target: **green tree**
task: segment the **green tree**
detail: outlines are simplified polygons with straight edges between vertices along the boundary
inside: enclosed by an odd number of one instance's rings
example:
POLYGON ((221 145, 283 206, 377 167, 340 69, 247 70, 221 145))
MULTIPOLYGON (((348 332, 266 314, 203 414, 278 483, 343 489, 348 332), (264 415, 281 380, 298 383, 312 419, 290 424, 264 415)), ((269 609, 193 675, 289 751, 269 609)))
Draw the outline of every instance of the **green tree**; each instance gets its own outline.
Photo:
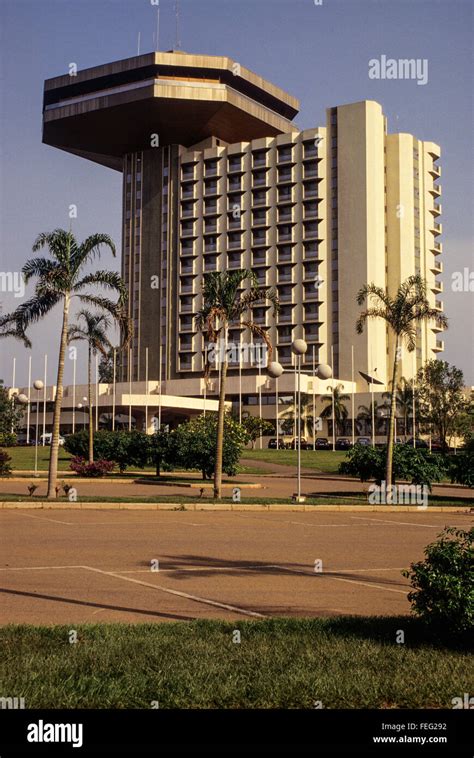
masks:
POLYGON ((149 459, 151 463, 155 465, 156 471, 156 476, 160 478, 161 468, 165 463, 168 467, 174 463, 176 458, 176 440, 173 434, 166 428, 162 427, 153 434, 148 436, 149 452, 149 459))
MULTIPOLYGON (((271 289, 264 291, 260 289, 258 279, 255 273, 249 270, 236 270, 238 271, 211 272, 204 275, 203 288, 203 305, 196 317, 197 326, 211 344, 217 345, 217 357, 221 366, 214 478, 214 498, 219 499, 221 495, 223 460, 225 397, 226 380, 228 367, 227 342, 228 328, 235 326, 245 326, 254 335, 264 340, 268 349, 268 361, 271 360, 272 346, 266 330, 252 321, 251 316, 253 306, 268 300, 273 303, 274 309, 278 310, 278 299, 275 291, 271 289), (247 279, 251 285, 250 289, 242 295, 239 290, 247 279)), ((206 367, 206 379, 210 368, 210 362, 206 367)))
POLYGON ((63 378, 71 302, 75 297, 82 303, 94 306, 109 313, 127 328, 128 320, 125 304, 127 295, 124 283, 118 273, 106 270, 99 270, 92 273, 84 272, 94 258, 100 255, 102 245, 107 247, 115 257, 115 245, 107 234, 93 234, 79 244, 72 233, 61 229, 57 229, 49 233, 41 233, 34 242, 33 253, 47 247, 50 258, 40 257, 31 259, 21 268, 26 283, 34 277, 37 278, 34 296, 20 305, 9 318, 16 322, 23 334, 31 324, 39 321, 57 305, 62 306, 62 321, 60 335, 51 447, 49 465, 47 498, 56 499, 60 420, 63 392, 63 378), (104 296, 87 292, 88 287, 98 285, 119 294, 117 302, 111 300, 104 296))
POLYGON ((419 371, 417 377, 417 394, 420 406, 420 412, 423 420, 431 424, 445 451, 449 449, 449 440, 457 432, 461 417, 468 413, 469 407, 469 400, 464 393, 464 379, 462 371, 447 362, 433 359, 425 364, 419 371))
POLYGON ((81 309, 76 317, 76 324, 70 327, 68 331, 68 342, 79 341, 86 341, 88 350, 88 403, 89 425, 89 442, 88 459, 90 464, 94 461, 93 441, 94 427, 93 429, 92 386, 92 359, 99 351, 104 358, 112 347, 110 341, 107 336, 107 331, 110 327, 111 321, 106 313, 93 313, 86 309, 81 309))
POLYGON ((274 424, 265 419, 250 415, 242 418, 242 425, 245 429, 249 437, 249 439, 252 443, 252 450, 255 446, 256 440, 263 436, 273 434, 275 430, 274 424))
MULTIPOLYGON (((348 410, 344 402, 350 401, 350 396, 342 393, 342 385, 338 384, 333 388, 334 398, 334 416, 337 433, 342 435, 344 432, 344 424, 348 417, 348 410)), ((321 412, 321 418, 329 419, 332 418, 333 410, 333 395, 326 394, 320 398, 324 402, 330 402, 321 412)))
MULTIPOLYGON (((217 447, 218 416, 213 413, 207 413, 179 425, 173 432, 176 455, 176 466, 187 469, 196 469, 202 472, 203 479, 210 478, 215 470, 217 447)), ((224 431, 222 453, 222 467, 226 474, 234 476, 237 472, 237 467, 243 448, 249 442, 249 437, 244 427, 226 413, 224 419, 224 431)))
POLYGON ((447 328, 448 323, 445 315, 436 309, 431 307, 428 301, 426 291, 426 282, 419 274, 409 277, 399 285, 398 289, 393 297, 384 289, 373 283, 364 285, 359 291, 357 297, 357 302, 360 307, 367 301, 368 306, 360 315, 356 323, 356 332, 362 335, 367 319, 382 319, 392 331, 394 339, 393 363, 391 385, 390 416, 387 439, 386 472, 386 482, 392 482, 392 466, 394 439, 394 429, 396 406, 395 402, 398 378, 398 365, 400 357, 400 351, 404 344, 410 353, 416 348, 416 334, 417 326, 424 322, 434 322, 438 328, 447 328))
POLYGON ((114 350, 115 352, 116 376, 118 376, 119 363, 123 347, 123 345, 119 346, 111 346, 107 353, 100 358, 99 365, 99 381, 105 383, 112 383, 114 375, 114 350))
POLYGON ((8 397, 8 391, 3 385, 3 380, 0 380, 0 445, 15 444, 16 438, 14 435, 18 428, 24 412, 22 409, 15 405, 15 401, 8 397))

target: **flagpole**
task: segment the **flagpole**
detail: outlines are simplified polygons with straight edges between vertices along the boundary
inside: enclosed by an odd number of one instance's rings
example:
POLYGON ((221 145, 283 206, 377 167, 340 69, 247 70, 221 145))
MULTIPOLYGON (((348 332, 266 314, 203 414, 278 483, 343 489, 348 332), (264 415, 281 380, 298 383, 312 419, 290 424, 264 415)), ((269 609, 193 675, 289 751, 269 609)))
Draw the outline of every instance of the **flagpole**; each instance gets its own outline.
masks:
POLYGON ((129 421, 128 425, 129 431, 131 431, 132 423, 132 396, 131 398, 132 391, 132 350, 130 347, 129 352, 129 421))
POLYGON ((242 424, 242 367, 241 363, 242 357, 242 352, 241 348, 242 340, 242 334, 240 331, 239 336, 239 423, 242 424))
POLYGON ((95 412, 96 419, 95 428, 98 432, 99 424, 99 372, 98 353, 96 353, 96 414, 95 412))
POLYGON ((30 394, 31 382, 32 362, 32 358, 30 354, 29 358, 28 369, 28 394, 27 417, 27 444, 29 444, 30 430, 30 394))
POLYGON ((76 393, 76 372, 77 354, 76 349, 74 349, 73 368, 73 395, 72 418, 72 433, 75 434, 75 409, 76 403, 75 399, 76 393))
POLYGON ((112 408, 112 431, 116 430, 115 429, 115 415, 116 393, 116 350, 114 347, 113 352, 113 385, 112 408))
POLYGON ((351 403, 352 425, 352 444, 354 447, 355 441, 355 407, 354 403, 355 399, 354 384, 354 347, 352 344, 351 349, 351 372, 352 390, 351 403))
MULTIPOLYGON (((262 403, 261 380, 261 358, 262 352, 261 347, 259 344, 258 355, 258 384, 259 406, 259 416, 262 420, 262 403)), ((259 449, 261 450, 263 445, 262 434, 260 434, 259 439, 259 449)))
MULTIPOLYGON (((13 391, 15 387, 16 375, 16 357, 13 357, 12 372, 12 393, 11 400, 12 412, 14 408, 14 400, 13 391)), ((13 415, 12 413, 11 424, 11 428, 10 430, 13 435, 14 432, 14 424, 13 415)))
MULTIPOLYGON (((332 446, 333 452, 335 449, 335 443, 336 439, 335 432, 335 406, 334 389, 335 391, 334 382, 334 376, 332 373, 332 420, 333 432, 332 436, 333 438, 332 442, 332 446)), ((331 344, 331 367, 334 367, 334 360, 333 347, 331 344)))
POLYGON ((413 381, 412 404, 413 428, 413 448, 416 448, 416 402, 415 398, 416 382, 416 346, 413 352, 413 381))
POLYGON ((145 433, 148 434, 148 346, 145 350, 145 433))
POLYGON ((316 448, 315 446, 316 440, 316 417, 315 394, 315 382, 316 378, 315 367, 315 350, 317 346, 313 345, 313 380, 312 384, 313 394, 313 413, 312 411, 313 419, 313 452, 316 448))
POLYGON ((158 428, 160 431, 161 427, 162 401, 162 346, 160 343, 159 352, 159 398, 158 421, 158 428))
POLYGON ((293 436, 296 441, 296 433, 297 413, 297 363, 296 356, 293 356, 292 360, 294 360, 294 409, 293 432, 293 436))
MULTIPOLYGON (((275 405, 276 409, 275 413, 276 431, 276 438, 277 450, 279 450, 279 401, 278 380, 278 376, 275 379, 275 405)), ((278 363, 278 353, 275 349, 275 359, 278 363)))
MULTIPOLYGON (((42 445, 45 446, 46 422, 46 408, 47 374, 47 354, 45 354, 44 361, 44 380, 43 403, 43 440, 42 445)), ((56 390, 57 392, 57 387, 56 390)))

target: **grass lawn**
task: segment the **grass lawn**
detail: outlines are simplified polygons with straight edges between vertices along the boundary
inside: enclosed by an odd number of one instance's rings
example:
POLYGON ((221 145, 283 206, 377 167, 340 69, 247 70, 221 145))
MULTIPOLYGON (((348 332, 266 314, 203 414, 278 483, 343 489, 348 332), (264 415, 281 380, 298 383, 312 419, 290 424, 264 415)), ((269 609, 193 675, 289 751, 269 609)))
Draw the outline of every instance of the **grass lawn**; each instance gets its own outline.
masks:
MULTIPOLYGON (((34 470, 35 466, 35 450, 34 446, 18 446, 16 447, 3 448, 12 459, 10 463, 12 470, 34 470)), ((38 446, 38 470, 46 472, 49 466, 50 446, 38 446)), ((58 470, 62 472, 68 472, 72 473, 69 468, 71 456, 68 452, 60 448, 58 460, 58 470)), ((258 462, 253 466, 243 465, 239 466, 239 473, 243 473, 264 474, 268 473, 266 469, 258 468, 258 462)), ((124 474, 120 474, 117 470, 111 476, 136 478, 137 474, 137 470, 131 471, 127 470, 124 474)), ((147 466, 143 469, 138 471, 139 474, 155 472, 155 466, 147 466)), ((198 478, 200 478, 200 472, 195 472, 198 478)), ((167 474, 163 474, 163 479, 166 475, 167 474)))
POLYGON ((345 617, 325 619, 277 619, 265 621, 198 621, 185 623, 73 625, 78 633, 78 643, 69 644, 70 626, 37 627, 25 625, 3 626, 1 639, 0 690, 3 696, 12 693, 25 698, 26 708, 150 708, 154 700, 162 708, 313 708, 317 700, 326 708, 452 708, 452 698, 470 690, 470 663, 467 649, 437 645, 430 641, 419 622, 409 617, 345 617), (405 633, 405 644, 396 644, 396 634, 401 628, 405 633), (241 644, 233 642, 233 630, 240 630, 241 644))
MULTIPOLYGON (((345 459, 346 451, 305 450, 301 450, 301 467, 311 469, 326 473, 337 473, 340 463, 345 459)), ((257 450, 245 450, 242 456, 244 460, 266 461, 264 462, 293 466, 297 466, 297 451, 293 450, 271 450, 265 449, 257 450)))
MULTIPOLYGON (((165 503, 175 504, 198 503, 215 503, 207 488, 202 499, 197 493, 193 495, 187 495, 179 493, 172 495, 165 495, 157 494, 153 496, 138 495, 133 497, 123 497, 112 494, 108 496, 83 496, 77 499, 81 502, 97 502, 101 503, 116 502, 165 503)), ((340 504, 367 505, 367 499, 364 493, 354 493, 341 492, 324 494, 313 497, 307 497, 305 503, 309 505, 335 505, 340 504)), ((428 506, 443 506, 474 507, 472 498, 441 496, 432 496, 428 500, 428 506)), ((0 493, 0 501, 7 502, 43 502, 46 498, 42 496, 35 495, 30 499, 25 483, 25 494, 21 495, 10 493, 0 493)), ((264 504, 269 503, 287 505, 291 503, 291 498, 249 497, 242 496, 240 504, 264 504)), ((224 496, 218 503, 233 503, 230 490, 228 496, 224 496)), ((60 495, 54 502, 69 504, 68 498, 60 495)))

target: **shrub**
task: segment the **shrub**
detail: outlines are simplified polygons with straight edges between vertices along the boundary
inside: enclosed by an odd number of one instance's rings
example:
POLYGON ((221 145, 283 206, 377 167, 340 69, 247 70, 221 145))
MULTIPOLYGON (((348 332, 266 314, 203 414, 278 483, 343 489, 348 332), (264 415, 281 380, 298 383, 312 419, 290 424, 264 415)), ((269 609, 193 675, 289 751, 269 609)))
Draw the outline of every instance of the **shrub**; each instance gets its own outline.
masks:
MULTIPOLYGON (((210 413, 196 417, 188 422, 179 425, 172 435, 176 446, 176 462, 178 466, 187 469, 199 469, 202 473, 203 479, 212 477, 215 466, 216 440, 217 436, 217 414, 210 413)), ((235 475, 242 450, 249 440, 249 437, 243 426, 226 413, 224 425, 223 458, 223 471, 229 475, 235 475)))
MULTIPOLYGON (((120 472, 124 472, 128 466, 135 466, 142 469, 147 463, 149 456, 149 438, 144 432, 134 431, 113 431, 101 430, 94 433, 94 456, 98 459, 113 461, 118 465, 120 472)), ((88 458, 88 433, 85 429, 65 439, 65 449, 73 455, 83 458, 88 458)))
POLYGON ((0 447, 10 447, 15 445, 17 441, 17 437, 15 433, 8 432, 2 431, 4 432, 0 432, 0 447))
POLYGON ((448 469, 451 480, 451 482, 460 484, 472 488, 474 487, 474 438, 471 434, 466 440, 466 444, 462 452, 456 455, 448 457, 448 469))
MULTIPOLYGON (((426 484, 431 489, 432 482, 440 480, 445 472, 445 464, 441 456, 432 455, 428 452, 421 449, 415 449, 409 444, 395 445, 393 452, 393 469, 392 484, 397 480, 406 480, 413 484, 426 484)), ((386 446, 380 449, 356 444, 348 453, 345 460, 339 465, 339 473, 357 477, 362 481, 373 479, 379 484, 385 479, 386 461, 386 446)))
POLYGON ((87 460, 78 456, 72 458, 70 465, 71 470, 75 471, 79 475, 86 477, 101 477, 105 476, 113 470, 115 463, 104 459, 97 460, 91 463, 87 460))
POLYGON ((474 626, 474 570, 473 551, 474 527, 469 532, 451 527, 446 527, 436 542, 430 544, 424 549, 425 560, 411 565, 410 570, 406 570, 401 573, 409 579, 413 589, 408 596, 413 611, 436 630, 441 632, 460 633, 466 632, 474 626))
POLYGON ((4 451, 0 451, 0 477, 5 477, 11 475, 11 465, 10 467, 11 457, 4 451))

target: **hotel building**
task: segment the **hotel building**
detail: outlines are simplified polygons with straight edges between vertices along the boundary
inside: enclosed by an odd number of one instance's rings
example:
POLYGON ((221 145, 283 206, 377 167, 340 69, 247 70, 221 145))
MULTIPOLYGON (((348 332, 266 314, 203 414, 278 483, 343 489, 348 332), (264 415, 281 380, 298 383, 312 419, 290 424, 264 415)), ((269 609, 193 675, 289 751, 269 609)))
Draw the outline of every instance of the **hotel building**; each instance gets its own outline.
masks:
MULTIPOLYGON (((280 382, 283 391, 293 388, 291 341, 302 336, 309 345, 302 368, 311 376, 313 362, 332 363, 335 383, 343 382, 345 391, 365 393, 368 385, 358 372, 376 377, 386 388, 393 356, 392 338, 383 320, 369 321, 362 335, 356 334, 355 323, 360 311, 355 294, 368 281, 395 292, 401 280, 417 272, 427 280, 430 304, 442 311, 440 195, 440 147, 407 134, 389 134, 381 105, 370 100, 327 108, 325 125, 299 130, 293 122, 300 106, 296 99, 229 58, 188 54, 180 52, 152 53, 46 80, 44 89, 43 142, 123 172, 122 275, 127 283, 133 332, 130 352, 122 358, 122 381, 162 380, 165 393, 198 397, 204 395, 204 340, 193 318, 202 305, 202 282, 205 272, 252 268, 262 289, 276 288, 282 306, 276 316, 268 302, 253 308, 253 321, 265 328, 286 372, 280 382)), ((265 395, 274 393, 274 384, 265 375, 265 370, 247 362, 229 367, 229 399, 241 400, 247 410, 265 395)), ((400 374, 409 379, 423 363, 444 349, 435 324, 424 324, 418 331, 416 355, 402 351, 400 374)), ((250 331, 238 325, 229 332, 229 341, 251 343, 250 331)), ((326 383, 315 380, 318 394, 326 390, 326 383)))

